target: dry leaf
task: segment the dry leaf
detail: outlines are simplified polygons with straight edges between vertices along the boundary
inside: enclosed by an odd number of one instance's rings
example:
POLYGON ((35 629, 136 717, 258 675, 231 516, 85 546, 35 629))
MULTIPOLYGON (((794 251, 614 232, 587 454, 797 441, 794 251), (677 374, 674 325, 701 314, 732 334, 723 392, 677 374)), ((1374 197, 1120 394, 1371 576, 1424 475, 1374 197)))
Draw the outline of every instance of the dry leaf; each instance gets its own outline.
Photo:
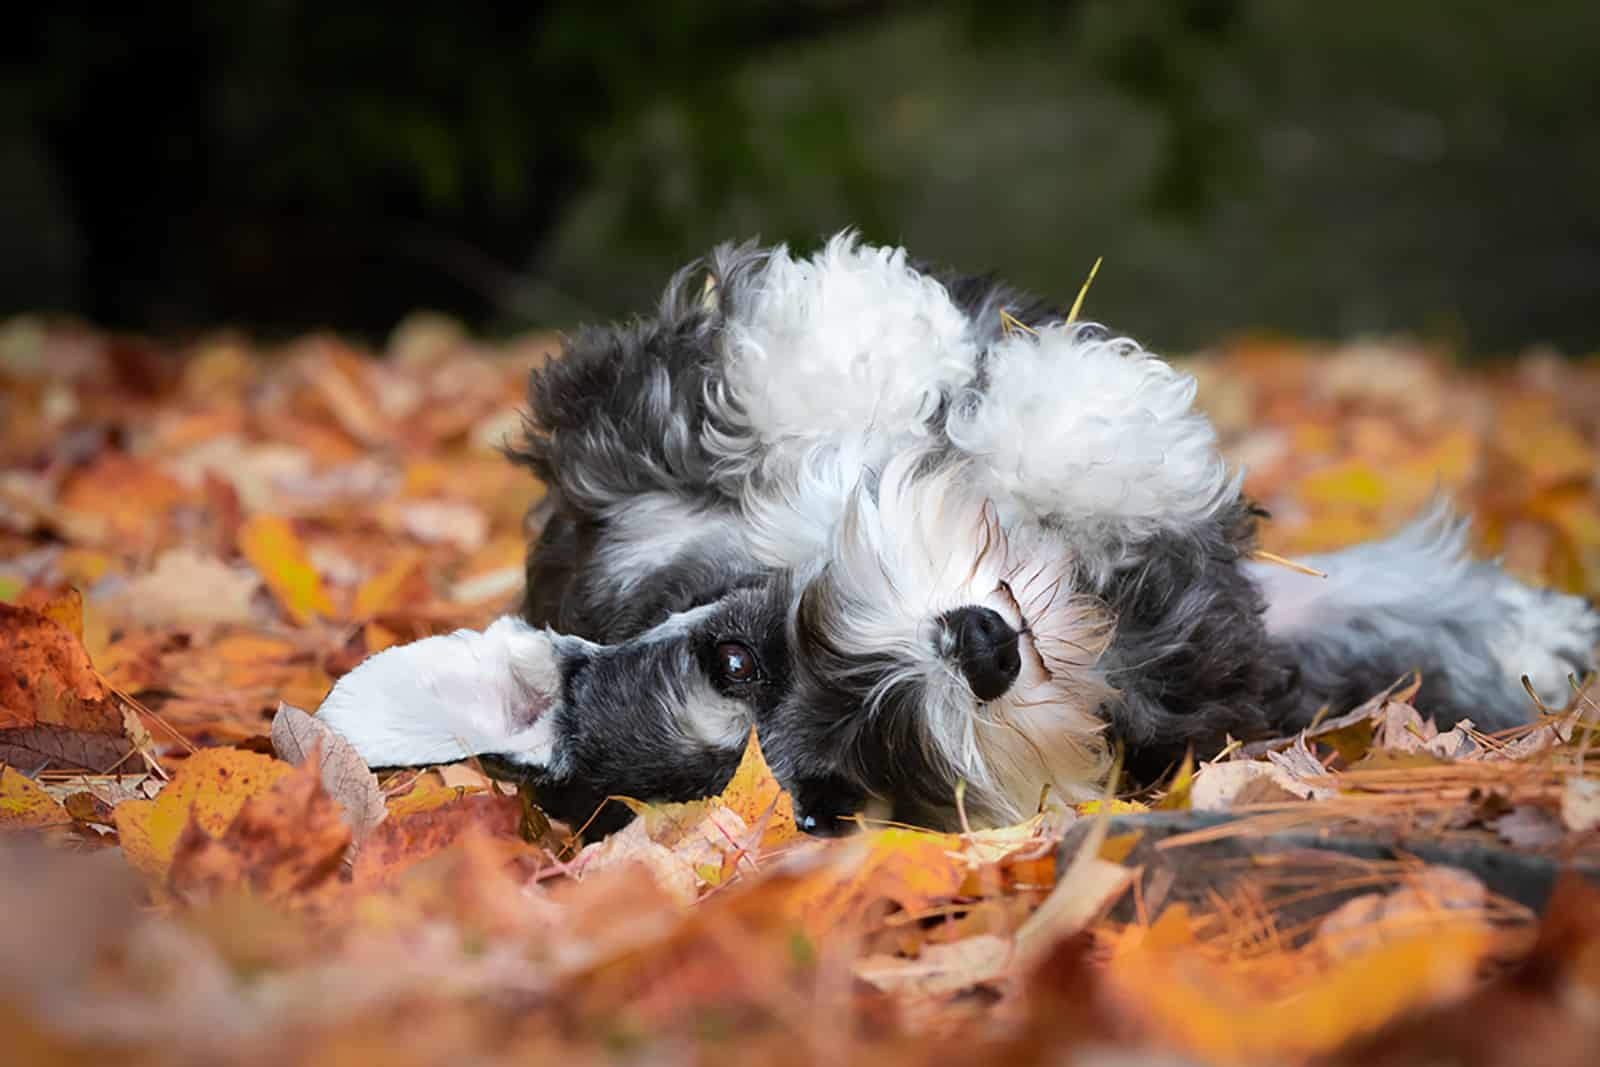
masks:
POLYGON ((246 797, 238 812, 219 835, 203 826, 197 804, 174 845, 166 880, 169 889, 184 896, 247 888, 272 900, 314 888, 335 876, 350 844, 350 832, 339 807, 322 787, 320 767, 314 754, 295 770, 279 776, 269 788, 246 797))
POLYGON ((124 733, 122 711, 93 667, 80 641, 54 621, 28 609, 0 603, 0 703, 0 761, 41 770, 45 765, 105 772, 118 764, 131 750, 124 733))
POLYGON ((69 824, 73 819, 60 804, 35 782, 12 767, 0 765, 0 832, 20 830, 36 830, 69 824))
POLYGON ((271 735, 274 749, 279 758, 297 767, 313 761, 320 767, 322 787, 337 804, 350 831, 354 848, 358 849, 367 836, 388 814, 377 779, 350 743, 326 725, 298 708, 281 702, 272 724, 271 735))
POLYGON ((332 604, 317 572, 311 565, 304 545, 286 519, 269 515, 258 515, 246 522, 239 532, 239 550, 265 582, 291 620, 298 625, 305 625, 316 617, 332 617, 332 604))
POLYGON ((1567 779, 1562 792, 1560 808, 1562 821, 1568 830, 1584 833, 1600 827, 1600 778, 1576 776, 1567 779))
POLYGON ((221 836, 249 798, 268 789, 294 770, 286 763, 254 753, 233 749, 205 749, 191 756, 154 800, 125 800, 115 808, 116 825, 128 862, 146 875, 164 881, 179 838, 191 823, 213 837, 221 836))
POLYGON ((200 626, 250 622, 254 617, 254 596, 262 581, 255 573, 181 546, 159 555, 152 569, 129 582, 120 593, 106 602, 104 609, 127 621, 155 626, 200 626))

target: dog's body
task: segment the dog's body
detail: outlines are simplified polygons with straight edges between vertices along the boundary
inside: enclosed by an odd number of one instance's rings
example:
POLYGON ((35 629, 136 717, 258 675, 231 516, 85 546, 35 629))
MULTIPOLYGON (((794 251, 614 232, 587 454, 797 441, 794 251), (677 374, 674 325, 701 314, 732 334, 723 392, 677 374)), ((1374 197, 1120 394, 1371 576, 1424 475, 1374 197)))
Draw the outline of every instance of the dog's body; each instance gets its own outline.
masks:
POLYGON ((1136 771, 1155 774, 1186 751, 1303 725, 1322 705, 1348 706, 1414 668, 1424 672, 1423 710, 1495 729, 1525 717, 1524 673, 1540 696, 1560 702, 1570 673, 1591 668, 1600 619, 1582 600, 1532 589, 1463 554, 1464 529, 1440 507, 1394 539, 1311 561, 1330 574, 1324 580, 1250 562, 1258 519, 1192 403, 1193 380, 1145 352, 983 279, 940 278, 909 265, 904 254, 837 237, 809 261, 780 249, 726 248, 675 278, 654 318, 580 333, 531 383, 529 433, 515 454, 550 485, 542 534, 530 551, 523 618, 381 654, 341 682, 321 711, 377 765, 482 755, 532 780, 552 814, 582 824, 612 795, 683 800, 713 793, 731 776, 751 727, 809 827, 826 829, 873 802, 897 820, 952 826, 960 781, 969 819, 993 822, 1032 812, 1046 789, 1079 800, 1100 786, 1115 739, 1136 771))

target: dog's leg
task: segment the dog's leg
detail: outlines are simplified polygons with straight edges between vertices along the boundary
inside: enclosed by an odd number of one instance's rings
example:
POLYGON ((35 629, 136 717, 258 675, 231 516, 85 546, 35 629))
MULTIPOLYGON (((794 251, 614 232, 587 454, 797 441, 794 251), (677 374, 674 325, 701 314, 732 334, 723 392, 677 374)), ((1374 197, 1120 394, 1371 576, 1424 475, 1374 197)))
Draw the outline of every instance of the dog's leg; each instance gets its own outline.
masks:
POLYGON ((1417 699, 1419 709, 1447 724, 1465 716, 1483 729, 1501 729, 1527 720, 1534 708, 1520 682, 1523 675, 1545 703, 1562 707, 1571 695, 1567 676, 1594 670, 1600 634, 1600 615, 1583 599, 1525 585, 1491 562, 1473 560, 1465 554, 1466 524, 1440 502, 1394 537, 1305 560, 1328 575, 1325 579, 1263 564, 1248 565, 1267 600, 1266 624, 1272 642, 1300 672, 1297 695, 1285 709, 1285 728, 1302 727, 1321 705, 1350 707, 1412 669, 1422 671, 1423 687, 1417 699))
POLYGON ((945 424, 950 441, 971 458, 980 486, 992 496, 1006 525, 1037 524, 1060 529, 1094 584, 1103 584, 1114 572, 1141 559, 1144 545, 1205 530, 1239 495, 1239 484, 1220 457, 1212 424, 1193 407, 1195 380, 1128 340, 1108 336, 1096 327, 1056 325, 1016 332, 989 348, 983 381, 956 401, 945 424))

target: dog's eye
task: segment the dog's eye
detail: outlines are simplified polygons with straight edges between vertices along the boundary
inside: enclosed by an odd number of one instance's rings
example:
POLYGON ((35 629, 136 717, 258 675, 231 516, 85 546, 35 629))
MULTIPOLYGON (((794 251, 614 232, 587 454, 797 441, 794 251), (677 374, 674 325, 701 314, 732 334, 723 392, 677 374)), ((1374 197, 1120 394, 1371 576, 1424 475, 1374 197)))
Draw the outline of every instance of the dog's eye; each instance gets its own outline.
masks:
POLYGON ((735 683, 745 683, 755 680, 759 674, 759 669, 755 655, 749 647, 741 643, 729 641, 719 644, 717 648, 717 657, 718 669, 725 680, 735 683))

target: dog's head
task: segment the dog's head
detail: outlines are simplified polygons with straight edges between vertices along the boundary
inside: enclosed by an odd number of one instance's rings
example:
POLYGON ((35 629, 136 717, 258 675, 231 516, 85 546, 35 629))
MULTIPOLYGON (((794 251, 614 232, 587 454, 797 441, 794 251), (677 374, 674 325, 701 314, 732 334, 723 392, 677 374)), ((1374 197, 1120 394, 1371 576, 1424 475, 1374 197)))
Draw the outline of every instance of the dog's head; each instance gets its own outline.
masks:
MULTIPOLYGON (((834 530, 829 551, 800 568, 750 568, 738 558, 722 571, 703 559, 686 568, 665 555, 634 596, 691 600, 635 635, 605 644, 505 617, 482 633, 465 631, 382 652, 341 681, 320 712, 375 764, 411 764, 479 756, 494 769, 531 781, 550 814, 603 833, 628 818, 607 796, 682 800, 714 793, 732 776, 752 727, 806 830, 831 833, 862 811, 922 825, 992 822, 1032 811, 1047 786, 1076 799, 1076 790, 1098 779, 1105 757, 1096 708, 1107 692, 1094 667, 1110 633, 1099 605, 1072 592, 1071 557, 1059 540, 1040 530, 1007 532, 993 504, 972 489, 961 466, 941 466, 924 454, 907 454, 856 486, 834 530)), ((578 569, 609 567, 603 551, 578 569)))

